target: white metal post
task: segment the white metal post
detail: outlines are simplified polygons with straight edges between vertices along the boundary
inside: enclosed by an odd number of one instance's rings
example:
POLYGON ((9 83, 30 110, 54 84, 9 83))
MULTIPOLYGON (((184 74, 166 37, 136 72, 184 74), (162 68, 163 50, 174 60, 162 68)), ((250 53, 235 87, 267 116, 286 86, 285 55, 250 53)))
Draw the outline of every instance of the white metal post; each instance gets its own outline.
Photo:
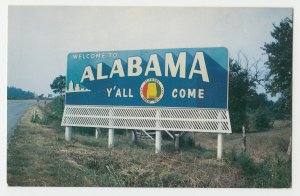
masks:
POLYGON ((110 128, 109 127, 108 136, 108 148, 113 148, 114 144, 114 129, 110 128))
POLYGON ((132 132, 132 139, 131 137, 132 141, 132 142, 136 142, 136 138, 135 131, 134 130, 130 131, 132 132))
MULTIPOLYGON (((114 144, 114 130, 113 128, 109 128, 108 131, 108 148, 113 148, 114 144)), ((109 111, 109 117, 110 117, 109 121, 109 125, 110 127, 114 125, 114 122, 112 117, 115 115, 113 115, 113 111, 111 108, 109 111)))
POLYGON ((71 142, 73 128, 71 127, 65 127, 65 140, 69 142, 70 140, 71 142))
POLYGON ((217 158, 218 160, 222 159, 223 149, 223 134, 219 133, 218 135, 217 150, 217 158))
POLYGON ((95 128, 95 138, 98 139, 99 138, 100 128, 95 128))
MULTIPOLYGON (((156 131, 155 140, 155 153, 157 154, 161 152, 161 142, 162 138, 161 135, 161 131, 159 130, 156 131)), ((156 121, 156 127, 159 128, 160 126, 160 110, 157 110, 156 113, 156 117, 155 115, 156 121)))
POLYGON ((179 149, 179 134, 175 134, 175 150, 178 151, 179 149))
MULTIPOLYGON (((223 134, 219 133, 218 135, 217 148, 217 158, 218 160, 222 159, 223 151, 223 134)), ((221 131, 222 129, 222 124, 220 121, 218 124, 218 130, 221 131)), ((218 120, 222 120, 222 114, 220 111, 218 114, 218 120)))
POLYGON ((155 153, 157 154, 161 152, 161 139, 162 141, 161 135, 161 131, 156 131, 155 146, 155 153))

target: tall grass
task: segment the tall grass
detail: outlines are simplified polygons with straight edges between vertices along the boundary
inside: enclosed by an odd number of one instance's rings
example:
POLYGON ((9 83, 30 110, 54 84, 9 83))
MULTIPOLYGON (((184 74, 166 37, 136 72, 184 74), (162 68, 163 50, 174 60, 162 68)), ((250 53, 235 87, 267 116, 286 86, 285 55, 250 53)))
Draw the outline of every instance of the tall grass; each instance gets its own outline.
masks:
MULTIPOLYGON (((214 144, 206 146, 204 142, 196 145, 190 137, 180 141, 180 151, 175 151, 173 140, 163 140, 162 151, 159 155, 155 154, 154 141, 139 141, 132 144, 130 135, 121 130, 115 132, 115 145, 113 149, 107 149, 107 131, 103 131, 98 139, 94 138, 95 128, 77 128, 71 142, 65 142, 63 132, 57 131, 60 124, 63 111, 63 104, 60 99, 55 99, 50 103, 39 108, 44 112, 39 119, 41 123, 29 123, 30 119, 17 128, 16 132, 8 151, 8 185, 13 186, 89 186, 112 187, 263 187, 282 188, 291 186, 291 161, 281 156, 269 155, 260 162, 254 160, 247 154, 237 153, 233 151, 225 155, 225 161, 216 160, 216 149, 214 144)), ((265 133, 266 137, 273 136, 271 148, 281 149, 282 153, 286 151, 288 145, 288 141, 280 142, 272 135, 265 133)), ((203 135, 203 141, 216 141, 216 135, 203 135)), ((232 146, 237 145, 230 141, 232 146)))
POLYGON ((55 127, 58 129, 61 129, 60 125, 63 114, 64 108, 64 102, 63 97, 55 97, 51 102, 44 106, 40 105, 39 104, 39 109, 40 109, 45 113, 44 118, 40 118, 40 117, 35 121, 37 122, 44 125, 49 125, 53 123, 57 124, 56 125, 55 127))
MULTIPOLYGON (((255 187, 265 187, 286 188, 291 186, 291 164, 290 160, 286 160, 276 155, 267 157, 261 163, 256 163, 245 153, 241 153, 237 154, 235 151, 231 151, 226 157, 227 162, 240 171, 242 176, 246 178, 250 186, 255 187)), ((116 173, 116 170, 120 164, 117 159, 113 159, 112 157, 106 157, 109 164, 105 163, 103 168, 99 169, 99 165, 104 163, 98 163, 94 162, 85 164, 88 168, 96 170, 97 173, 102 173, 104 178, 110 179, 110 184, 105 184, 106 180, 102 181, 106 186, 145 186, 146 184, 131 181, 132 176, 116 173)), ((195 147, 195 144, 191 137, 182 138, 181 136, 180 141, 181 150, 189 151, 196 157, 202 159, 213 159, 217 156, 215 150, 206 149, 200 146, 195 147)), ((54 113, 48 112, 47 116, 52 120, 60 121, 63 113, 63 103, 60 98, 56 98, 52 102, 48 104, 48 111, 52 111, 54 113)), ((168 172, 160 179, 161 186, 182 186, 183 180, 180 173, 168 172)), ((107 142, 101 142, 89 138, 85 139, 82 138, 79 140, 81 144, 93 147, 107 147, 107 142)), ((75 132, 81 135, 90 136, 94 135, 96 129, 92 128, 86 128, 76 127, 75 132)), ((151 150, 148 144, 141 142, 129 143, 130 148, 139 148, 145 150, 151 150)), ((174 147, 172 141, 162 147, 167 152, 174 152, 174 147)), ((148 179, 147 186, 158 186, 157 178, 153 177, 148 179)), ((120 135, 124 134, 124 130, 116 130, 115 134, 120 135)), ((106 137, 107 131, 104 131, 102 135, 106 137)), ((184 155, 186 160, 190 159, 191 157, 184 155)), ((142 176, 137 176, 133 178, 139 178, 142 176)))
POLYGON ((233 149, 228 155, 227 153, 226 160, 232 165, 240 170, 242 175, 246 178, 249 184, 253 187, 262 188, 260 187, 269 188, 287 188, 291 187, 291 163, 290 159, 286 159, 278 155, 266 157, 263 161, 259 163, 255 163, 246 153, 241 153, 237 154, 233 149))

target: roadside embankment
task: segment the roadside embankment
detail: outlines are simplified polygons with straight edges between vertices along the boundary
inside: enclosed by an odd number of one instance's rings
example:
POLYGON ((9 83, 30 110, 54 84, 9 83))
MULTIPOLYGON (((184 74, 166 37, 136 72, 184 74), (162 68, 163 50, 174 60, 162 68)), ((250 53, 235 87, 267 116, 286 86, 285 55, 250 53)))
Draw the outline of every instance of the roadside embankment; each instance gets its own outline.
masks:
MULTIPOLYGON (((278 151, 278 145, 284 146, 282 152, 284 154, 287 127, 278 130, 278 134, 284 137, 282 144, 278 144, 277 137, 273 138, 272 131, 264 133, 251 133, 265 138, 274 139, 274 146, 269 140, 267 148, 274 149, 274 154, 260 155, 255 155, 255 151, 249 150, 251 154, 241 155, 238 151, 241 139, 239 134, 232 134, 225 137, 226 147, 225 158, 221 161, 216 161, 216 139, 214 134, 198 134, 199 142, 196 147, 182 146, 180 153, 174 151, 173 142, 164 140, 161 155, 154 154, 154 143, 150 141, 142 141, 135 143, 131 143, 129 134, 125 135, 126 131, 116 132, 115 141, 115 146, 112 150, 107 148, 107 134, 105 129, 99 139, 89 135, 83 135, 81 130, 76 132, 71 142, 65 142, 63 129, 59 127, 59 120, 57 111, 53 111, 53 106, 40 104, 29 108, 22 118, 8 147, 7 180, 9 186, 80 186, 121 187, 291 187, 291 169, 290 162, 283 159, 275 151, 278 151), (31 117, 34 110, 36 109, 39 119, 32 123, 31 117), (253 161, 255 156, 259 157, 259 161, 253 161)), ((253 141, 249 139, 248 146, 261 145, 268 141, 253 141)))

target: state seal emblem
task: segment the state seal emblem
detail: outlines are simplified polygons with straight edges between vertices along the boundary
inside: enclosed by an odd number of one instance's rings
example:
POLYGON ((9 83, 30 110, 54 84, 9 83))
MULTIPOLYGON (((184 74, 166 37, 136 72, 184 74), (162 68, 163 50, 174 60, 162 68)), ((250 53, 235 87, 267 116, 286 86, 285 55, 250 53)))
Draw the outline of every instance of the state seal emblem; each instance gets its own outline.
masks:
POLYGON ((150 104, 154 104, 160 101, 162 98, 164 94, 164 87, 162 83, 157 79, 153 78, 149 78, 142 83, 140 89, 140 95, 143 100, 147 103, 150 104))

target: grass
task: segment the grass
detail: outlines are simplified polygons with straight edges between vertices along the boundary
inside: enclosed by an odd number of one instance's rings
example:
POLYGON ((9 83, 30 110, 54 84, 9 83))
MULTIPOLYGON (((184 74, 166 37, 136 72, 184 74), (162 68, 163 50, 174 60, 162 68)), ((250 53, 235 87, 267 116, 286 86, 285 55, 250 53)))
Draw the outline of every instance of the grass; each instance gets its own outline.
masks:
POLYGON ((98 140, 93 135, 93 131, 88 129, 85 135, 85 129, 77 129, 71 142, 65 142, 63 129, 59 125, 58 113, 53 113, 59 102, 52 102, 52 104, 35 106, 29 109, 22 118, 20 124, 17 128, 8 148, 7 167, 7 182, 9 186, 50 186, 125 187, 247 187, 291 187, 291 161, 287 159, 285 154, 291 132, 290 126, 275 126, 274 130, 266 132, 247 134, 247 154, 240 154, 241 134, 226 135, 224 139, 225 145, 225 155, 222 161, 216 161, 216 134, 201 133, 196 135, 196 140, 195 144, 188 139, 180 142, 181 148, 179 152, 175 152, 173 142, 169 140, 163 140, 162 153, 157 156, 154 152, 154 141, 140 141, 132 144, 130 135, 115 134, 115 146, 112 150, 107 148, 107 136, 104 131, 98 140), (31 114, 35 108, 40 118, 38 122, 31 122, 31 114))
POLYGON ((253 187, 266 188, 274 188, 272 187, 280 188, 284 188, 291 187, 291 159, 284 159, 278 156, 278 153, 273 157, 268 157, 260 163, 255 163, 247 154, 243 153, 235 154, 237 153, 233 151, 226 156, 228 162, 232 165, 239 169, 248 182, 248 184, 252 184, 253 187))

